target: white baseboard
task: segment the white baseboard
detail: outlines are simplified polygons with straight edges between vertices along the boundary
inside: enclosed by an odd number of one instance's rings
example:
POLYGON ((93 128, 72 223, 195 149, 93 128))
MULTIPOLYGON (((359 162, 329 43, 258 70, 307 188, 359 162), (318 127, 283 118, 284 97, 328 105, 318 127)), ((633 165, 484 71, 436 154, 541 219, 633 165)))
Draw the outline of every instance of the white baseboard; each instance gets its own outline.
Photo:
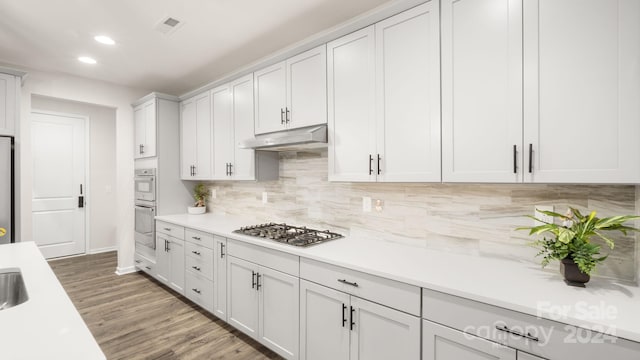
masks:
POLYGON ((111 246, 113 247, 106 247, 102 248, 92 249, 86 252, 86 254, 95 254, 102 253, 106 252, 117 251, 117 247, 115 246, 111 246))
POLYGON ((131 273, 137 272, 137 270, 134 265, 129 267, 121 268, 122 267, 117 267, 117 269, 115 272, 115 274, 119 275, 123 275, 131 273))

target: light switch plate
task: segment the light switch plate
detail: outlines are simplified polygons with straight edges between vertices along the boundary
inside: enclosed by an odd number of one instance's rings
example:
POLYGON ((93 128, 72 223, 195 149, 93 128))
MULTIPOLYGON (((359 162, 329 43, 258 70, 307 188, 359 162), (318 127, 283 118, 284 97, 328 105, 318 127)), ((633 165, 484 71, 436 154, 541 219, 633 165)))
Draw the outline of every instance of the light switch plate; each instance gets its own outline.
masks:
POLYGON ((363 197, 362 200, 363 212, 371 212, 372 206, 372 201, 371 197, 363 197))
POLYGON ((262 202, 263 204, 267 204, 268 202, 268 193, 266 192, 262 192, 262 202))

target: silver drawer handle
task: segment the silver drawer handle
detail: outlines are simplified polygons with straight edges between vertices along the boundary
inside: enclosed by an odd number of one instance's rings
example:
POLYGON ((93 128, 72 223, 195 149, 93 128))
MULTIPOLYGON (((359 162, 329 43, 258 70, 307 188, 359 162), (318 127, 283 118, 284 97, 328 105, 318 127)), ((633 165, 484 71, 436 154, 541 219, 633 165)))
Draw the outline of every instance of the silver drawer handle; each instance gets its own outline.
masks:
POLYGON ((199 256, 200 255, 202 254, 198 251, 192 251, 192 253, 199 256))
POLYGON ((201 238, 199 237, 193 236, 192 238, 196 240, 201 240, 201 238))
POLYGON ((169 228, 164 228, 165 231, 170 231, 173 229, 169 228))
POLYGON ((151 267, 147 266, 145 266, 146 269, 151 270, 151 267))
POLYGON ((197 294, 201 294, 201 291, 199 289, 195 288, 194 288, 191 290, 197 293, 197 294))
POLYGON ((140 264, 141 262, 141 260, 135 260, 136 263, 140 264))
POLYGON ((201 268, 196 266, 192 266, 192 268, 198 271, 201 271, 201 268))
POLYGON ((360 287, 359 286, 356 282, 350 282, 345 279, 338 279, 338 282, 342 282, 341 283, 356 287, 360 287))
POLYGON ((500 331, 502 331, 521 337, 537 342, 539 341, 539 337, 535 337, 528 332, 526 335, 510 329, 505 325, 501 326, 496 325, 496 329, 500 331))

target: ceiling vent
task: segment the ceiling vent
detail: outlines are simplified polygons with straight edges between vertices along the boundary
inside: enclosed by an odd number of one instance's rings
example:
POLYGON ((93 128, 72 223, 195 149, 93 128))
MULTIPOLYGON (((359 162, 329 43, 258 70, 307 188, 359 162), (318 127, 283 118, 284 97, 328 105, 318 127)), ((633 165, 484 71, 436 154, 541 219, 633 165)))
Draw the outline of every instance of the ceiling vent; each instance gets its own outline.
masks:
POLYGON ((169 35, 173 33, 185 23, 175 18, 171 17, 165 17, 158 22, 155 27, 155 30, 164 34, 169 35))

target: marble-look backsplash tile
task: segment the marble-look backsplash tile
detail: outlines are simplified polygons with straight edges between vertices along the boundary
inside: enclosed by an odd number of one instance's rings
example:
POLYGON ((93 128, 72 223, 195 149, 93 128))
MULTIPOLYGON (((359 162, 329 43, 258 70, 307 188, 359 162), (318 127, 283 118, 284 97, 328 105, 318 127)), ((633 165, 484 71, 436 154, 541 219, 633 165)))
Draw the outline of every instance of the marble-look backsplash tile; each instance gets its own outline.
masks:
MULTIPOLYGON (((517 261, 536 262, 536 250, 528 245, 531 241, 526 232, 513 230, 519 226, 530 226, 531 220, 522 216, 533 213, 535 205, 554 205, 557 212, 564 212, 569 205, 583 209, 597 210, 599 216, 635 214, 640 200, 636 200, 636 186, 513 184, 333 183, 327 181, 327 151, 317 152, 280 152, 280 180, 268 182, 215 182, 210 184, 216 189, 217 198, 210 201, 210 211, 254 217, 258 221, 283 221, 351 234, 456 252, 510 258, 517 261), (362 196, 383 200, 383 210, 364 213, 362 209, 362 196), (262 192, 268 193, 268 203, 262 204, 262 192)), ((640 278, 640 267, 636 263, 637 253, 635 235, 615 234, 616 246, 605 263, 599 267, 597 275, 630 281, 640 278)))

